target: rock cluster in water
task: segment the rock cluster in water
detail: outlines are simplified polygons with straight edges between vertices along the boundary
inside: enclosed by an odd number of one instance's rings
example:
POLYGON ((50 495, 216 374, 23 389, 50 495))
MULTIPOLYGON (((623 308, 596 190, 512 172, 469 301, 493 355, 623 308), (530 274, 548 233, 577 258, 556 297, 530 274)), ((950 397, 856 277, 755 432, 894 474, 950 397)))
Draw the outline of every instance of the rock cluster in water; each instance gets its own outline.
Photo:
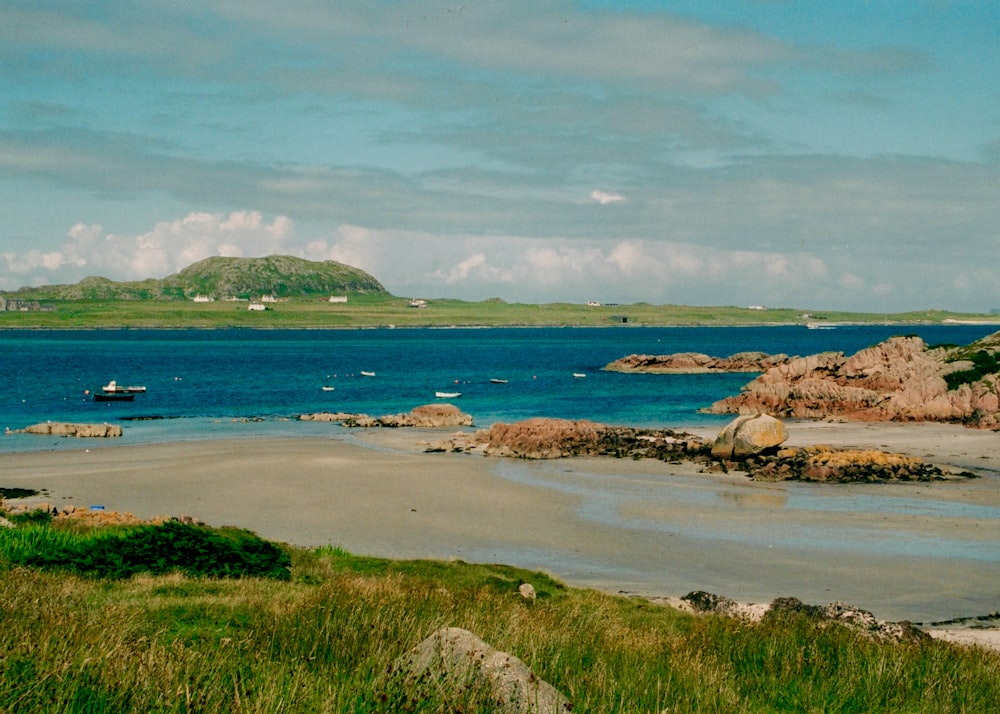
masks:
POLYGON ((763 372, 770 368, 787 362, 790 358, 784 354, 772 355, 757 351, 747 351, 734 354, 728 357, 715 357, 700 353, 690 352, 661 355, 631 354, 614 361, 603 367, 605 371, 649 373, 673 373, 677 374, 715 372, 763 372))
POLYGON ((324 412, 300 415, 299 419, 305 421, 318 421, 337 422, 346 427, 386 427, 390 428, 409 427, 430 428, 473 425, 472 417, 451 404, 429 404, 414 408, 411 412, 375 417, 364 414, 341 412, 324 412))
POLYGON ((86 423, 45 422, 29 426, 20 430, 8 430, 8 433, 25 433, 45 435, 103 438, 122 436, 122 426, 104 423, 98 424, 86 423))

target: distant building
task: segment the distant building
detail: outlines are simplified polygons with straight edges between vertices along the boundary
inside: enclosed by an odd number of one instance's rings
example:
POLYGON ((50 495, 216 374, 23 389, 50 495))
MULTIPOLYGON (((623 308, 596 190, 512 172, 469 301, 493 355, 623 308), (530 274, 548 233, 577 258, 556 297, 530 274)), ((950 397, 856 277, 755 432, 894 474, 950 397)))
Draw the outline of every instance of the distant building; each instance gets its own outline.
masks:
POLYGON ((760 305, 751 305, 747 307, 748 310, 759 311, 763 311, 767 310, 766 306, 760 305))
POLYGON ((248 306, 248 311, 264 311, 268 309, 263 303, 257 302, 251 302, 248 306))
POLYGON ((588 301, 587 305, 591 307, 597 307, 601 306, 601 303, 597 301, 588 301))
POLYGON ((612 322, 615 322, 621 324, 629 324, 629 317, 625 315, 614 315, 609 318, 612 322))
POLYGON ((348 297, 346 296, 329 296, 329 303, 348 303, 348 297))
POLYGON ((260 298, 262 303, 276 303, 277 299, 272 295, 264 295, 260 298))
POLYGON ((215 298, 214 297, 198 294, 193 298, 193 302, 198 303, 209 303, 214 302, 215 298))
POLYGON ((422 309, 429 307, 426 301, 422 299, 414 299, 409 302, 409 307, 413 308, 422 309))
POLYGON ((33 300, 25 300, 18 298, 8 298, 0 297, 0 311, 22 312, 37 311, 51 311, 55 308, 51 305, 42 305, 38 302, 33 300))

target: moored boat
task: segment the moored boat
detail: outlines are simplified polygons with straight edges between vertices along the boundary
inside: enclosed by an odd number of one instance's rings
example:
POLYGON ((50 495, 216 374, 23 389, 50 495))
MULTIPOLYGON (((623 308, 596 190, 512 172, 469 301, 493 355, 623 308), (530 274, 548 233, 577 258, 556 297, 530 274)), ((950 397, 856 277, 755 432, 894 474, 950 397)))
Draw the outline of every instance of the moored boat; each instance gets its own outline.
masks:
POLYGON ((456 398, 461 397, 462 392, 453 392, 438 391, 434 394, 438 398, 456 398))
POLYGON ((143 393, 147 390, 145 386, 119 386, 115 380, 111 380, 108 384, 102 387, 102 392, 106 394, 128 394, 143 393))

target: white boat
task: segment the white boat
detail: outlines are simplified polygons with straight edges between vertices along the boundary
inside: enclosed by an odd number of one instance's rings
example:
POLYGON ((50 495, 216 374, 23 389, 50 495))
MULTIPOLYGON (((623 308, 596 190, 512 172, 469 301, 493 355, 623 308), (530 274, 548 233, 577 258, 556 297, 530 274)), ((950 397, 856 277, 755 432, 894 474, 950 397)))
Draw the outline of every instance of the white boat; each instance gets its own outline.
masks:
POLYGON ((436 391, 434 395, 438 398, 456 398, 461 397, 462 392, 452 392, 436 391))
POLYGON ((822 330, 826 330, 835 329, 834 325, 827 324, 811 323, 806 324, 807 329, 822 330))
POLYGON ((116 380, 111 380, 108 384, 102 387, 102 392, 106 394, 128 394, 143 393, 147 390, 145 386, 118 386, 116 380))
POLYGON ((371 371, 362 371, 359 373, 363 376, 368 377, 373 377, 375 376, 375 372, 371 371))
POLYGON ((576 378, 585 378, 587 374, 583 373, 575 372, 577 373, 573 373, 573 377, 576 378))
POLYGON ((489 381, 494 384, 507 384, 509 380, 505 379, 493 378, 489 381))
POLYGON ((326 392, 334 391, 335 388, 331 386, 322 386, 321 389, 326 392))

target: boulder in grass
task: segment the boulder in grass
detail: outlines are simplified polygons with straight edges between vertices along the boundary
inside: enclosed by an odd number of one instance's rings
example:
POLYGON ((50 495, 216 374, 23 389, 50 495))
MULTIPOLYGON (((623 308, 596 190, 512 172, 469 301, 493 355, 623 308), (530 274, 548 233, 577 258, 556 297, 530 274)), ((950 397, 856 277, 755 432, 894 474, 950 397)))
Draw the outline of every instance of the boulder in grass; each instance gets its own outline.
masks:
POLYGON ((436 693, 453 692, 458 696, 469 688, 488 694, 494 706, 493 711, 503 714, 552 714, 572 711, 572 706, 567 698, 551 685, 539 679, 523 661, 510 654, 497 650, 467 630, 452 627, 440 629, 397 660, 394 669, 419 696, 422 687, 436 693))
POLYGON ((738 416, 721 431, 712 447, 712 457, 722 460, 742 460, 776 448, 787 440, 789 434, 782 421, 766 414, 738 416))

